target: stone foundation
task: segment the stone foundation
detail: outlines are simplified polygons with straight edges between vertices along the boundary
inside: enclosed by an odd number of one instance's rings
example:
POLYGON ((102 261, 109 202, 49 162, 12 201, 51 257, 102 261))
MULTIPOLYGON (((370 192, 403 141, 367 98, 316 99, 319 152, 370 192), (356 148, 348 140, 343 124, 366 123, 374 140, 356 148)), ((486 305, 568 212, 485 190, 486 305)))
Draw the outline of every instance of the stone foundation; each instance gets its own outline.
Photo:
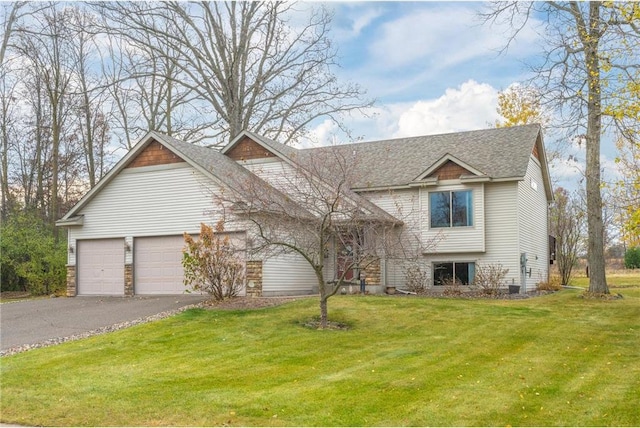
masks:
POLYGON ((75 297, 77 292, 76 279, 76 266, 68 265, 66 267, 67 270, 66 275, 66 297, 75 297))
POLYGON ((246 296, 251 297, 262 297, 262 281, 263 277, 262 266, 262 261, 246 261, 246 296))

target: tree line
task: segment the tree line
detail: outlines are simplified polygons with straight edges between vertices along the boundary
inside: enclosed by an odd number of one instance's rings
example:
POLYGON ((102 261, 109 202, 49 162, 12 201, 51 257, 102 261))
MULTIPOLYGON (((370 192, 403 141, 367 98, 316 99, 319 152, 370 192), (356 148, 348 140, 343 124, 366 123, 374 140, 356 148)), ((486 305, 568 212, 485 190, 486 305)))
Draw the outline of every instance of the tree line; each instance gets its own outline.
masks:
MULTIPOLYGON (((0 51, 0 143, 1 215, 3 223, 3 288, 9 284, 25 284, 24 265, 37 257, 28 254, 30 245, 11 241, 13 229, 31 228, 44 238, 53 237, 47 251, 59 254, 65 251, 64 238, 53 224, 105 175, 119 157, 149 131, 157 131, 195 143, 222 146, 246 128, 288 144, 306 135, 309 123, 319 117, 330 118, 343 127, 342 114, 372 105, 357 84, 339 81, 334 72, 337 52, 329 37, 330 12, 321 6, 280 2, 208 2, 204 3, 162 2, 46 3, 14 2, 1 5, 3 29, 0 51)), ((27 270, 41 270, 45 267, 30 266, 27 270)))
MULTIPOLYGON (((330 38, 331 13, 322 6, 284 2, 160 2, 35 3, 29 2, 4 3, 0 7, 3 29, 0 48, 0 184, 4 247, 11 227, 22 228, 28 223, 44 237, 52 237, 51 251, 63 252, 65 243, 53 223, 103 177, 116 160, 150 129, 200 144, 223 145, 245 128, 289 144, 304 136, 314 118, 329 117, 347 132, 343 114, 367 108, 372 104, 357 84, 339 81, 334 72, 338 54, 330 38)), ((606 205, 602 193, 601 136, 607 127, 617 132, 621 156, 617 161, 624 174, 618 183, 612 183, 623 220, 624 239, 636 245, 640 239, 640 189, 638 144, 640 92, 640 64, 637 47, 640 41, 640 5, 632 2, 494 2, 484 15, 486 22, 507 21, 516 35, 532 17, 545 16, 543 52, 531 67, 535 77, 523 85, 537 89, 541 106, 550 108, 559 119, 549 126, 564 127, 567 134, 582 141, 586 149, 585 188, 588 257, 592 275, 590 291, 608 293, 604 267, 606 205)), ((5 249, 2 256, 3 280, 9 265, 23 259, 31 264, 35 258, 21 253, 10 257, 5 249)))

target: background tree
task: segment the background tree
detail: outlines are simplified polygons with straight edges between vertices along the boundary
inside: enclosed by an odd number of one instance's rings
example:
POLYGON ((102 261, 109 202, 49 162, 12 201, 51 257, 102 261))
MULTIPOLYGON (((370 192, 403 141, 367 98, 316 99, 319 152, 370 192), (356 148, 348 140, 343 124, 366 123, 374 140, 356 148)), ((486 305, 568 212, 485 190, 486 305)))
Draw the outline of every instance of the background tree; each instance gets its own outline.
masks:
POLYGON ((572 275, 572 271, 576 264, 581 242, 583 237, 582 232, 585 218, 585 214, 579 198, 562 188, 557 188, 554 192, 554 201, 550 209, 549 222, 550 220, 550 234, 556 238, 556 259, 558 268, 561 278, 562 284, 567 285, 572 275))
POLYGON ((288 18, 296 13, 295 4, 286 2, 213 2, 191 3, 173 2, 151 3, 134 2, 130 3, 102 3, 98 9, 110 18, 110 31, 144 46, 147 51, 166 61, 180 73, 172 82, 194 92, 209 108, 219 141, 230 141, 243 130, 247 129, 287 143, 301 136, 310 122, 321 116, 332 118, 341 126, 340 114, 370 106, 370 102, 361 100, 362 89, 355 84, 339 84, 331 68, 335 65, 336 53, 328 37, 331 15, 323 8, 311 10, 308 21, 300 27, 289 26, 288 18))
POLYGON ((543 113, 541 102, 541 96, 537 89, 518 84, 514 84, 498 94, 498 103, 497 112, 504 118, 503 122, 499 120, 494 123, 497 128, 539 123, 543 128, 548 124, 549 120, 548 116, 543 113))
POLYGON ((618 147, 620 154, 616 159, 621 178, 615 184, 614 190, 616 199, 621 217, 622 227, 622 238, 628 247, 640 246, 640 142, 628 140, 619 140, 618 147))
POLYGON ((602 210, 600 148, 603 129, 603 116, 616 91, 629 80, 629 70, 637 69, 639 63, 637 50, 630 55, 619 55, 621 49, 637 36, 638 20, 635 14, 626 13, 623 3, 583 2, 574 1, 566 2, 547 1, 543 2, 494 2, 484 17, 487 22, 504 22, 512 27, 514 38, 534 13, 542 13, 547 19, 545 30, 546 43, 542 63, 532 65, 535 76, 534 81, 543 96, 543 101, 555 106, 560 117, 559 123, 566 125, 568 135, 580 135, 584 139, 586 148, 586 178, 588 245, 588 261, 590 268, 589 291, 593 293, 609 293, 605 272, 602 210))

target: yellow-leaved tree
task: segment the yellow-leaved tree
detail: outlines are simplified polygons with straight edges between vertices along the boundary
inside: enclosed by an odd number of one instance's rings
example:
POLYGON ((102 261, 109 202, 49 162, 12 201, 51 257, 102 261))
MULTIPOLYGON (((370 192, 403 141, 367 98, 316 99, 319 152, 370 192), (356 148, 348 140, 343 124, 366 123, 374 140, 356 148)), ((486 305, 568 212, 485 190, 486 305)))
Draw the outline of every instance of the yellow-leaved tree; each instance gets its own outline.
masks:
POLYGON ((538 123, 544 127, 548 120, 541 107, 541 99, 540 94, 535 88, 523 86, 519 84, 513 84, 503 91, 499 92, 498 97, 498 105, 497 112, 501 115, 504 120, 496 120, 495 127, 499 128, 538 123))

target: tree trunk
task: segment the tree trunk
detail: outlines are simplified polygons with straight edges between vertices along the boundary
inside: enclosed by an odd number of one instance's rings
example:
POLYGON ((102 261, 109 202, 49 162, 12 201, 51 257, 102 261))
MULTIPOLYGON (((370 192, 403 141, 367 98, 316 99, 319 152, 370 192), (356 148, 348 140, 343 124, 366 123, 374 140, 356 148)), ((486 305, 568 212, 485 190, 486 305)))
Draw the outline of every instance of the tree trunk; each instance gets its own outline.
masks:
POLYGON ((320 299, 320 314, 321 312, 320 321, 320 328, 325 330, 328 326, 328 296, 323 292, 320 299))
POLYGON ((609 290, 606 282, 604 252, 604 230, 602 214, 601 178, 600 169, 600 147, 602 114, 600 69, 598 55, 598 44, 600 37, 599 31, 601 26, 599 12, 600 2, 591 2, 590 7, 589 33, 585 40, 585 58, 587 67, 588 85, 588 90, 586 150, 586 184, 587 206, 588 242, 589 286, 589 292, 609 294, 609 290))

